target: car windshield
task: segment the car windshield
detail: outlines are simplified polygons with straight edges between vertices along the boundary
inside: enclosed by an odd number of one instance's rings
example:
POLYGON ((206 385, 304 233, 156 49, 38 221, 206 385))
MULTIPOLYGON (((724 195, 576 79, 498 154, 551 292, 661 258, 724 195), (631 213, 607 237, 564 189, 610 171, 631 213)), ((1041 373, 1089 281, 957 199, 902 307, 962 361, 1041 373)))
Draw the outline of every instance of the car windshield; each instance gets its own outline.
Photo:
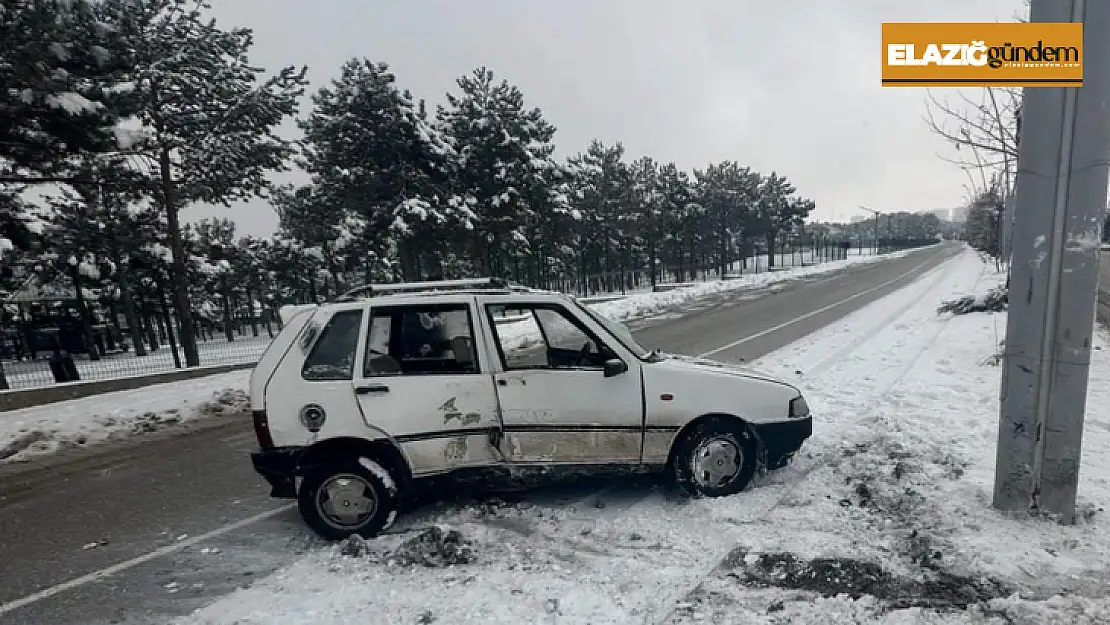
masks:
POLYGON ((575 304, 590 317, 604 327, 619 341, 639 359, 647 359, 650 355, 650 350, 648 350, 637 342, 628 328, 622 324, 593 311, 587 307, 576 301, 575 304))

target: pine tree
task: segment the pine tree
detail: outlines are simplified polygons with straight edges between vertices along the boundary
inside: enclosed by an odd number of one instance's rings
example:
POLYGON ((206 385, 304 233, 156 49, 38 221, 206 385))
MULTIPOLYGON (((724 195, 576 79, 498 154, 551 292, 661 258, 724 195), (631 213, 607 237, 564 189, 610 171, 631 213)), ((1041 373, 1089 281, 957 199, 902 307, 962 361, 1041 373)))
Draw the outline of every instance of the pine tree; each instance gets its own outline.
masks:
POLYGON ((304 167, 313 177, 313 189, 289 198, 290 224, 298 210, 305 214, 311 204, 331 218, 327 227, 346 229, 351 236, 344 238, 361 246, 350 249, 347 255, 361 259, 377 259, 379 263, 365 268, 366 281, 381 277, 391 266, 384 262, 396 246, 400 256, 401 273, 413 280, 428 272, 438 272, 448 233, 454 229, 472 227, 473 216, 466 202, 445 190, 456 155, 447 141, 429 121, 423 102, 414 102, 410 92, 401 90, 386 64, 355 58, 344 63, 339 77, 313 95, 314 111, 300 124, 305 133, 304 167), (336 211, 346 216, 341 222, 336 211))
POLYGON ((4 87, 0 92, 0 182, 8 183, 65 181, 73 177, 67 158, 74 155, 115 149, 114 130, 117 119, 117 109, 105 104, 112 98, 105 90, 105 82, 118 70, 120 41, 114 32, 99 22, 94 14, 95 4, 82 0, 11 0, 0 7, 0 82, 4 87))
POLYGON ((633 182, 631 190, 633 210, 629 213, 630 219, 635 225, 636 241, 642 243, 648 269, 649 285, 654 288, 658 280, 660 243, 664 235, 664 211, 666 207, 659 165, 649 157, 642 157, 632 164, 630 174, 633 182))
MULTIPOLYGON (((619 234, 619 220, 627 209, 628 193, 630 178, 628 166, 624 159, 624 147, 620 142, 608 147, 596 139, 589 144, 585 153, 577 155, 571 159, 578 180, 577 207, 580 213, 578 245, 580 252, 580 278, 585 286, 590 272, 613 275, 615 264, 615 251, 619 234)), ((602 286, 608 290, 616 284, 609 278, 605 278, 598 286, 602 286)))
POLYGON ((739 242, 744 248, 755 222, 755 206, 760 177, 755 172, 732 161, 725 161, 695 172, 698 183, 699 204, 704 207, 708 221, 706 225, 712 228, 714 241, 715 259, 719 275, 723 276, 729 269, 730 263, 738 257, 746 258, 746 254, 738 254, 736 247, 739 242))
POLYGON ((545 202, 559 199, 558 194, 547 193, 557 181, 553 174, 559 167, 552 158, 555 128, 545 121, 539 109, 526 109, 521 91, 506 81, 496 81, 493 72, 483 67, 457 80, 459 94, 447 93, 448 106, 437 109, 437 117, 458 155, 459 170, 454 180, 454 193, 471 205, 476 217, 469 241, 474 259, 486 274, 502 276, 509 272, 509 261, 529 253, 531 242, 527 235, 527 224, 535 223, 536 215, 545 202))
POLYGON ((144 168, 158 185, 154 196, 165 216, 172 267, 172 285, 187 366, 199 365, 187 276, 186 256, 178 211, 191 202, 223 204, 267 192, 267 172, 284 169, 293 149, 290 142, 274 134, 277 125, 296 112, 297 100, 304 90, 304 69, 286 67, 270 78, 263 78, 263 71, 249 63, 248 54, 254 41, 251 30, 240 28, 224 30, 206 17, 210 4, 191 0, 151 0, 138 4, 128 0, 103 0, 97 5, 98 16, 128 44, 123 76, 128 86, 124 95, 143 131, 131 135, 121 147, 144 161, 144 168))
POLYGON ((687 271, 693 267, 693 252, 698 244, 698 229, 703 213, 700 205, 695 202, 696 191, 692 182, 686 172, 679 170, 674 163, 667 163, 660 168, 658 177, 661 200, 660 214, 661 213, 664 254, 669 260, 678 281, 687 280, 687 271))
POLYGON ((757 207, 757 217, 758 229, 765 238, 768 258, 768 267, 773 267, 775 263, 775 248, 780 239, 780 235, 790 230, 797 221, 797 217, 790 206, 790 197, 795 193, 795 188, 787 179, 773 171, 769 176, 765 178, 759 188, 759 197, 757 207))

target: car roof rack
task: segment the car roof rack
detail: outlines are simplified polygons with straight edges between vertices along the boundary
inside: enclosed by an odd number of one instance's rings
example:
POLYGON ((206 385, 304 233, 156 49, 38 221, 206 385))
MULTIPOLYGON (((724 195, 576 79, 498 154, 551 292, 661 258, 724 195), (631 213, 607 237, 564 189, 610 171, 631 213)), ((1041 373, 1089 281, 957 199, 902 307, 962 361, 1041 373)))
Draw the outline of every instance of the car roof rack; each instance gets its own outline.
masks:
POLYGON ((449 291, 490 291, 505 292, 510 291, 527 292, 532 290, 526 287, 512 283, 505 279, 492 277, 488 278, 424 281, 404 283, 369 284, 360 286, 350 290, 336 298, 335 302, 348 302, 363 298, 388 295, 414 294, 449 291))

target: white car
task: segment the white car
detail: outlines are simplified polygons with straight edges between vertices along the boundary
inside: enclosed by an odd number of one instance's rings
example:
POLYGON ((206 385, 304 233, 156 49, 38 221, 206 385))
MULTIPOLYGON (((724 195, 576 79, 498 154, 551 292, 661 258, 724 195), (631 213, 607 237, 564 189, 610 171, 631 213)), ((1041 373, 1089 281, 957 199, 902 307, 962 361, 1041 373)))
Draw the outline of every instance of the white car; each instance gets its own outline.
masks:
POLYGON ((646 350, 624 326, 597 314, 567 295, 512 286, 498 280, 462 280, 371 286, 329 304, 283 308, 283 328, 252 372, 250 389, 254 428, 261 450, 252 454, 253 467, 271 484, 273 497, 296 498, 305 522, 322 537, 339 540, 355 533, 370 538, 392 524, 402 498, 427 478, 442 476, 514 484, 582 472, 670 470, 681 487, 693 495, 722 496, 741 492, 758 469, 783 467, 812 433, 812 417, 798 388, 752 370, 646 350))

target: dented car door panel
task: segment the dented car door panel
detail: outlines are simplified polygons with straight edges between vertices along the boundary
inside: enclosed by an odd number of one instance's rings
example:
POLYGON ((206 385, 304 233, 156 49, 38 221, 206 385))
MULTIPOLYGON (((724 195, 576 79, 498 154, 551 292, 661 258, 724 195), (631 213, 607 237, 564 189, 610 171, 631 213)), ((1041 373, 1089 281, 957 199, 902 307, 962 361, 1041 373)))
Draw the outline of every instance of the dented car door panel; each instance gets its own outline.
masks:
MULTIPOLYGON (((413 475, 419 477, 449 472, 457 469, 495 465, 505 461, 497 446, 501 424, 493 378, 488 370, 488 360, 482 357, 477 334, 471 330, 469 345, 459 337, 447 337, 452 349, 472 349, 478 354, 472 371, 464 372, 439 371, 422 366, 415 375, 401 371, 377 374, 360 361, 353 384, 363 421, 368 424, 387 424, 390 435, 408 461, 413 475)), ((371 318, 408 313, 406 307, 392 307, 387 311, 371 309, 371 318)), ((368 348, 359 351, 376 359, 390 359, 392 355, 377 351, 366 340, 363 344, 368 348)), ((474 320, 473 297, 449 303, 457 307, 465 306, 474 320)), ((466 333, 468 329, 462 328, 447 333, 466 333)))
POLYGON ((564 464, 639 464, 641 459, 644 408, 639 360, 629 354, 598 325, 567 308, 546 303, 530 303, 518 297, 479 297, 479 308, 486 311, 481 321, 494 349, 493 374, 504 431, 504 441, 501 448, 510 464, 564 464), (511 331, 497 325, 490 309, 497 306, 520 308, 546 311, 560 316, 583 333, 583 337, 571 340, 573 350, 553 345, 549 328, 538 327, 535 339, 539 341, 542 354, 535 354, 532 364, 508 363, 505 335, 511 331), (597 353, 600 345, 628 365, 621 375, 606 376, 602 366, 603 360, 582 351, 588 342, 597 353))

